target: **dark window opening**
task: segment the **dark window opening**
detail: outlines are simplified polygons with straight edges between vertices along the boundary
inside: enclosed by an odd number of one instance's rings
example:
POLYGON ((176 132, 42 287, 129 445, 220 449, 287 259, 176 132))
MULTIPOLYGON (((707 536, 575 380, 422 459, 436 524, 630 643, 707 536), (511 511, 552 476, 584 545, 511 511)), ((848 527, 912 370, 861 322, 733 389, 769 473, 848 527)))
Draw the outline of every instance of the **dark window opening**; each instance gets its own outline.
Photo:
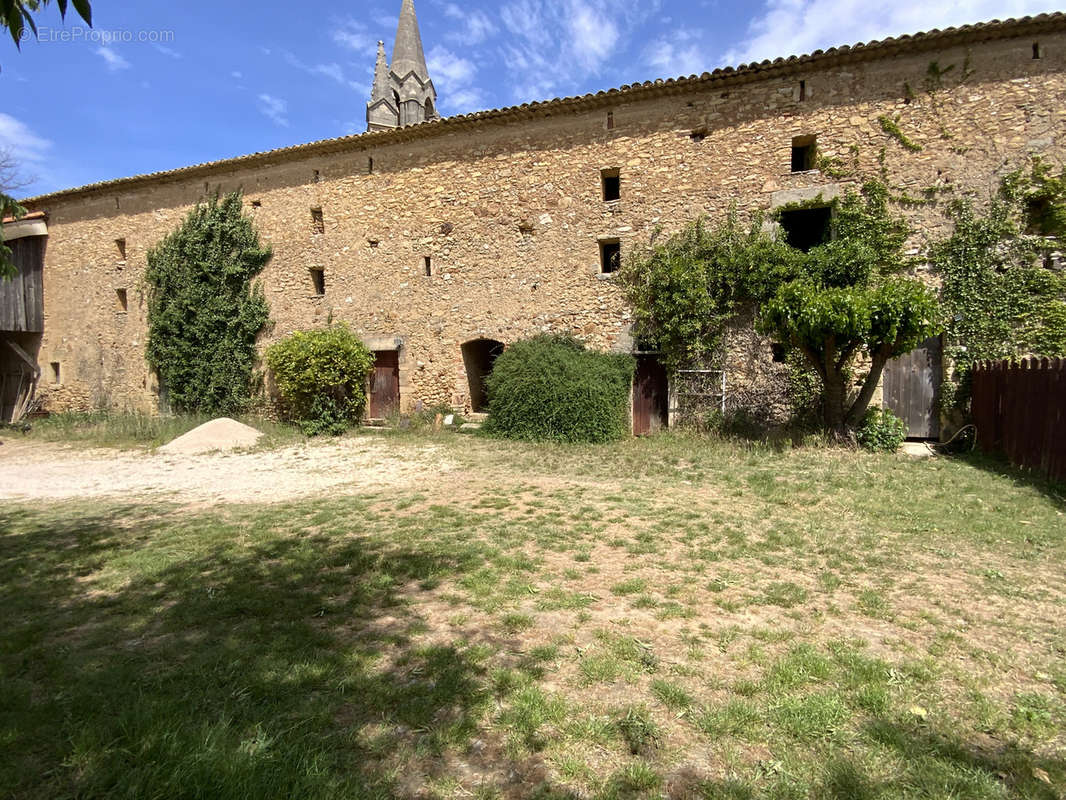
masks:
POLYGON ((801 102, 806 100, 807 96, 807 89, 805 80, 801 80, 799 84, 799 99, 801 102))
POLYGON ((808 252, 814 247, 828 242, 831 236, 831 228, 832 212, 831 207, 824 207, 797 209, 783 212, 780 217, 780 224, 784 231, 787 244, 804 252, 808 252))
POLYGON ((369 239, 368 243, 371 248, 378 248, 380 243, 379 240, 373 239, 369 239))
POLYGON ((1038 42, 1034 42, 1032 46, 1032 59, 1042 59, 1042 53, 1040 45, 1038 42))
POLYGON ((796 137, 792 140, 791 158, 791 172, 801 172, 815 169, 816 141, 816 136, 802 136, 796 137))
POLYGON ((433 269, 432 260, 430 256, 423 256, 423 271, 426 276, 433 276, 433 269))
POLYGON ((1045 236, 1054 234, 1054 227, 1051 201, 1046 198, 1028 199, 1026 206, 1026 219, 1027 223, 1026 234, 1045 236))
POLYGON ((60 384, 61 380, 61 368, 59 362, 51 362, 50 364, 52 381, 53 384, 60 384))
POLYGON ((601 272, 606 274, 615 272, 620 268, 621 262, 621 248, 619 240, 600 241, 600 252, 601 272))
POLYGON ((312 208, 311 210, 313 229, 316 234, 325 234, 325 228, 323 212, 321 208, 312 208))
POLYGON ((260 200, 254 200, 250 202, 253 209, 257 209, 261 208, 262 204, 260 200))
POLYGON ((369 174, 374 174, 374 161, 373 157, 368 157, 368 161, 367 172, 369 174))
POLYGON ((772 343, 771 345, 772 361, 776 363, 783 363, 787 362, 788 351, 785 345, 781 343, 772 343))
POLYGON ((321 179, 321 175, 319 170, 315 169, 313 172, 313 183, 319 183, 321 179))
POLYGON ((128 302, 127 289, 123 288, 118 288, 116 291, 116 298, 118 306, 118 310, 125 313, 128 309, 128 302))
POLYGON ((317 296, 321 296, 325 295, 325 277, 323 268, 312 268, 310 271, 314 293, 317 296))
POLYGON ((705 140, 707 136, 707 128, 699 128, 694 130, 690 134, 690 139, 695 142, 699 143, 705 140))
POLYGON ((485 413, 488 409, 488 403, 486 381, 491 374, 496 360, 504 349, 504 344, 498 341, 489 339, 478 339, 467 342, 460 347, 469 384, 471 409, 476 413, 485 413))
POLYGON ((431 98, 427 98, 425 104, 425 115, 428 120, 434 116, 434 107, 433 102, 431 98))
POLYGON ((606 119, 606 127, 609 131, 615 127, 614 115, 613 112, 607 112, 606 119))
POLYGON ((126 241, 123 237, 115 240, 115 242, 118 252, 119 260, 124 261, 127 259, 127 252, 126 241))
POLYGON ((620 170, 616 168, 614 169, 606 169, 601 171, 602 189, 604 201, 608 202, 615 201, 620 199, 620 170))

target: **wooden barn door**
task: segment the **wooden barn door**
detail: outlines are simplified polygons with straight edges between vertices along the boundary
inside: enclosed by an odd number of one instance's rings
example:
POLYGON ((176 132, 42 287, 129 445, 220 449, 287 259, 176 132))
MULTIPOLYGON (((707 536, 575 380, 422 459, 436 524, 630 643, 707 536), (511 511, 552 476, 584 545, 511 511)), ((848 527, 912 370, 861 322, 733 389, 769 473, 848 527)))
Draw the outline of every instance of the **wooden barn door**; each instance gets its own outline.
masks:
POLYGON ((399 381, 398 351, 394 350, 375 352, 376 359, 370 382, 370 401, 369 416, 373 419, 383 419, 399 411, 400 392, 399 381))
POLYGON ((939 438, 940 426, 937 401, 942 369, 942 349, 940 337, 932 337, 911 352, 889 362, 884 370, 884 405, 907 423, 908 438, 927 439, 939 438))
POLYGON ((633 407, 633 433, 638 436, 656 432, 668 424, 669 391, 666 371, 655 355, 639 355, 637 359, 637 366, 634 378, 632 403, 633 407))

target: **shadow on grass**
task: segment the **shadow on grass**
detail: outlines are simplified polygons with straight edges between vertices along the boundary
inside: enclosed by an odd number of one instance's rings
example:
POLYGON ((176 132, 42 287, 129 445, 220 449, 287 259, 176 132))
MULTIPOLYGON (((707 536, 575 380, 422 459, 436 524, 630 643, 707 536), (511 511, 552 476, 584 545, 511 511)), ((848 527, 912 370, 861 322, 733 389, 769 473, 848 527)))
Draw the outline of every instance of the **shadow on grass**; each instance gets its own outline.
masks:
MULTIPOLYGON (((9 797, 242 797, 360 798, 406 796, 464 755, 494 695, 484 662, 488 648, 462 641, 415 641, 427 625, 412 609, 407 595, 417 583, 476 569, 481 563, 476 547, 459 545, 427 552, 364 537, 292 534, 276 526, 287 517, 171 517, 131 505, 105 517, 70 509, 60 518, 25 508, 0 512, 0 605, 5 623, 0 631, 0 782, 9 797)), ((353 528, 366 509, 352 504, 353 528)))
POLYGON ((1036 472, 1015 467, 1004 458, 977 450, 968 453, 956 454, 951 457, 970 466, 1006 479, 1015 487, 1032 489, 1051 499, 1059 509, 1066 509, 1066 483, 1053 481, 1036 472))

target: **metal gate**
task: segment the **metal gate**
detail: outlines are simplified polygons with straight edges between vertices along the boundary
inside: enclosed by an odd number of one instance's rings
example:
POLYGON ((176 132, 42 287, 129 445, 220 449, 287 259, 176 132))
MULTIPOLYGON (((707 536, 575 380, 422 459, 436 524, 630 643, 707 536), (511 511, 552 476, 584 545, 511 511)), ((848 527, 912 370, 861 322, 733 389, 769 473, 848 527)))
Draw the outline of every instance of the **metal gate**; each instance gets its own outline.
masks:
POLYGON ((884 370, 883 405, 892 411, 907 424, 907 438, 922 439, 939 438, 940 428, 938 405, 937 401, 942 372, 942 345, 940 337, 931 337, 911 352, 888 362, 884 370))

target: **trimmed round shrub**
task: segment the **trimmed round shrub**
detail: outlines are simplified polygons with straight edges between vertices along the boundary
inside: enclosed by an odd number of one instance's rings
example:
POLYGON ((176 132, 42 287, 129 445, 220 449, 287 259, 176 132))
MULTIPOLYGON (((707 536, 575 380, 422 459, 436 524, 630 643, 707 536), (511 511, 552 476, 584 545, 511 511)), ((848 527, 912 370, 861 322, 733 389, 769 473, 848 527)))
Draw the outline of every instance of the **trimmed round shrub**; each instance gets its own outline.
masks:
POLYGON ((308 435, 328 434, 337 435, 361 422, 366 404, 366 379, 374 364, 374 356, 346 325, 340 324, 324 329, 296 332, 271 346, 265 355, 280 396, 282 410, 286 418, 297 425, 308 435))
POLYGON ((857 441, 864 449, 874 452, 896 452, 906 438, 907 424, 889 409, 871 408, 867 413, 863 423, 856 433, 857 441))
POLYGON ((629 432, 630 392, 636 362, 630 355, 588 351, 580 341, 566 336, 542 335, 512 344, 498 357, 487 381, 489 408, 488 432, 510 438, 531 441, 583 442, 605 442, 621 438, 629 432))

